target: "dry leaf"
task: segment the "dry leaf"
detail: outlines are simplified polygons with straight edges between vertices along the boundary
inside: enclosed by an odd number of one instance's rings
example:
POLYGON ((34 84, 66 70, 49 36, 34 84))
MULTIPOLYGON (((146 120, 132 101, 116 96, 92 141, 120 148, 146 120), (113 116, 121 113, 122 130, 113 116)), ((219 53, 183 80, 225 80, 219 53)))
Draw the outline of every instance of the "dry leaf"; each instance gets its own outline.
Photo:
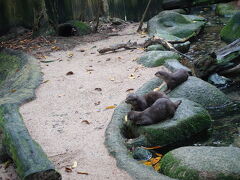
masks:
POLYGON ((65 167, 65 171, 69 173, 72 172, 72 168, 68 167, 65 167))
POLYGON ((95 88, 96 91, 102 91, 102 89, 100 88, 95 88))
POLYGON ((95 106, 100 105, 101 102, 99 101, 94 103, 95 106))
POLYGON ((17 91, 16 89, 9 90, 11 91, 9 92, 13 93, 17 91))
POLYGON ((161 157, 155 157, 157 158, 152 158, 150 159, 152 164, 153 165, 157 164, 161 159, 161 157))
POLYGON ((160 88, 156 88, 152 90, 154 91, 157 92, 155 91, 160 91, 160 88))
POLYGON ((42 82, 42 84, 49 82, 49 80, 45 80, 47 81, 42 82))
POLYGON ((69 58, 73 57, 74 54, 72 52, 68 52, 68 56, 69 58))
POLYGON ((66 72, 66 75, 71 75, 75 74, 71 71, 70 70, 67 74, 66 72))
POLYGON ((71 167, 72 169, 76 168, 78 164, 77 161, 74 161, 72 166, 71 167))
POLYGON ((127 77, 130 79, 135 79, 135 78, 134 74, 131 74, 127 77))
POLYGON ((132 61, 136 61, 137 59, 138 58, 133 58, 132 61))
POLYGON ((144 149, 149 150, 158 149, 162 147, 160 146, 156 146, 154 147, 144 147, 144 149))
POLYGON ((156 156, 160 157, 164 156, 163 155, 159 153, 155 153, 156 156))
POLYGON ((122 57, 118 57, 118 59, 122 59, 122 57))
POLYGON ((60 50, 60 48, 56 46, 52 46, 51 49, 56 51, 59 50, 60 50))
POLYGON ((127 88, 126 92, 134 91, 134 89, 132 88, 128 89, 127 88))
POLYGON ((94 69, 86 69, 87 73, 88 72, 94 71, 94 69))
POLYGON ((115 78, 111 77, 113 78, 110 78, 111 81, 115 81, 115 78))
POLYGON ((158 163, 153 166, 153 167, 155 171, 159 171, 160 169, 160 163, 158 163))
POLYGON ((116 105, 111 105, 113 106, 108 106, 104 109, 112 109, 116 108, 116 105))
POLYGON ((125 122, 129 121, 128 120, 127 114, 124 119, 125 122))
POLYGON ((88 175, 90 174, 86 172, 82 172, 78 171, 77 174, 88 175))
POLYGON ((85 123, 89 125, 91 123, 89 121, 85 120, 83 120, 82 123, 85 123))
POLYGON ((147 161, 143 163, 144 165, 148 166, 152 166, 152 163, 149 161, 147 161))

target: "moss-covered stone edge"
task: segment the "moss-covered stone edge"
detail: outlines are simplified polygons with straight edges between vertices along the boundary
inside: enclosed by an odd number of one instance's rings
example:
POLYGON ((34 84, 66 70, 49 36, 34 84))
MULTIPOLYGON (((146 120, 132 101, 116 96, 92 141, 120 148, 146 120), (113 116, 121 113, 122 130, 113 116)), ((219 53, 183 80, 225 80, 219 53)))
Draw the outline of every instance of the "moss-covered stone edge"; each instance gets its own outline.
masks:
MULTIPOLYGON (((23 65, 27 65, 29 67, 29 71, 26 72, 29 73, 28 84, 31 84, 31 86, 27 88, 30 93, 25 94, 21 97, 21 93, 16 95, 20 97, 15 100, 15 103, 10 104, 14 107, 13 110, 18 112, 17 113, 21 118, 17 118, 17 121, 21 122, 23 128, 26 128, 27 133, 28 131, 22 119, 21 115, 19 111, 19 106, 32 100, 36 98, 35 90, 38 88, 41 83, 43 79, 42 77, 43 73, 42 74, 40 66, 36 59, 20 51, 8 49, 1 49, 0 52, 7 54, 10 54, 17 57, 21 60, 20 65, 18 72, 23 70, 26 67, 23 65)), ((6 161, 11 158, 10 154, 7 152, 7 148, 5 144, 6 142, 6 137, 4 137, 3 133, 5 129, 2 128, 5 126, 0 126, 0 163, 6 161)), ((0 101, 0 122, 3 122, 5 118, 3 117, 8 116, 10 115, 4 111, 3 107, 9 104, 7 101, 0 101)), ((53 164, 49 161, 51 168, 46 169, 46 171, 49 171, 55 173, 61 179, 61 175, 56 171, 55 170, 53 164)), ((33 140, 31 141, 35 142, 38 147, 46 158, 47 160, 47 156, 44 152, 39 144, 33 140)), ((13 116, 11 116, 7 118, 14 119, 17 117, 13 116)), ((28 179, 28 175, 24 177, 21 178, 28 179)), ((26 83, 22 81, 23 85, 26 83)), ((42 170, 40 173, 44 173, 42 170)), ((31 136, 29 135, 29 136, 31 140, 31 136)), ((2 98, 1 96, 0 99, 2 98)))
MULTIPOLYGON (((144 165, 137 161, 133 159, 125 144, 125 140, 121 133, 121 129, 123 126, 123 120, 126 114, 126 113, 130 111, 130 107, 125 103, 123 102, 118 105, 118 106, 115 110, 112 116, 112 119, 107 128, 105 134, 105 145, 107 148, 110 154, 111 155, 116 158, 117 164, 118 167, 128 172, 134 179, 143 180, 151 178, 151 180, 170 180, 173 178, 170 178, 162 174, 160 174, 154 170, 150 167, 144 165)), ((138 95, 142 95, 158 87, 158 86, 163 82, 157 78, 153 78, 153 79, 146 83, 136 92, 138 95)))

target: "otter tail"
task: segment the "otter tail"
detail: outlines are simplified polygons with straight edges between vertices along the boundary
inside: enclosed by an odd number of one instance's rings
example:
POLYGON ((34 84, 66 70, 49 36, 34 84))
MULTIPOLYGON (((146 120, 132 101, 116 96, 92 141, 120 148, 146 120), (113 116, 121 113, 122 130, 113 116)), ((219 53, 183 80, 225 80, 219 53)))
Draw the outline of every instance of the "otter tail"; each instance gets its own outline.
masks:
POLYGON ((178 107, 182 102, 182 100, 179 100, 175 102, 176 108, 178 108, 178 107))

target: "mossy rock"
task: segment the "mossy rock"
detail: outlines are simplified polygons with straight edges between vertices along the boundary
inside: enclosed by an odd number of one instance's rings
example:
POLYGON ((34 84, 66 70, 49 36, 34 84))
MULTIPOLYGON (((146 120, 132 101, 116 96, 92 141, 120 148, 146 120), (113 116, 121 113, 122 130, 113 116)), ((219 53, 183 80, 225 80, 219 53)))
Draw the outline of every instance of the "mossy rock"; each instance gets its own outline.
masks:
POLYGON ((178 99, 173 98, 172 101, 174 102, 181 99, 182 101, 181 105, 178 108, 173 118, 167 120, 156 124, 144 126, 137 126, 128 121, 126 125, 130 131, 136 137, 142 138, 144 135, 146 144, 141 144, 144 146, 164 146, 171 145, 176 143, 183 142, 188 139, 210 128, 211 122, 211 118, 207 111, 199 104, 182 98, 178 99))
MULTIPOLYGON (((190 43, 188 40, 187 42, 174 44, 173 45, 174 48, 183 53, 189 52, 188 51, 190 47, 190 43)), ((158 44, 154 45, 148 46, 146 50, 149 51, 167 51, 167 49, 162 46, 164 45, 158 44)))
POLYGON ((170 70, 170 71, 174 72, 180 69, 183 69, 189 72, 190 73, 191 73, 191 69, 190 69, 187 67, 181 64, 178 60, 174 59, 171 59, 167 60, 164 64, 164 66, 170 70))
POLYGON ((170 11, 163 11, 148 21, 148 32, 151 36, 155 35, 163 38, 166 40, 179 40, 188 39, 192 37, 197 35, 205 24, 204 20, 205 19, 200 17, 191 15, 183 15, 176 12, 170 11))
POLYGON ((190 76, 187 81, 186 81, 177 87, 169 93, 169 96, 173 98, 186 98, 190 100, 200 104, 204 107, 206 108, 215 107, 220 107, 228 104, 231 103, 230 99, 222 92, 214 86, 209 83, 202 80, 196 77, 190 76))
POLYGON ((240 180, 240 148, 234 147, 202 147, 182 147, 169 152, 162 159, 160 163, 161 165, 161 173, 170 177, 182 180, 200 180, 204 179, 219 180, 240 180))
POLYGON ((0 52, 0 88, 1 86, 1 85, 5 79, 8 79, 15 75, 15 74, 21 67, 21 61, 18 56, 13 55, 9 55, 8 53, 1 51, 0 52))
POLYGON ((91 33, 91 29, 90 26, 83 22, 75 20, 70 20, 72 21, 69 21, 65 23, 59 25, 58 28, 58 35, 61 36, 79 36, 86 35, 91 33))
POLYGON ((217 4, 216 9, 216 14, 220 16, 227 17, 231 17, 238 12, 240 12, 240 11, 236 6, 236 5, 231 2, 229 3, 223 3, 217 4))
POLYGON ((240 38, 240 12, 237 13, 231 18, 227 24, 221 31, 220 35, 223 41, 228 42, 226 43, 230 43, 240 38))
POLYGON ((166 60, 171 59, 180 59, 180 55, 174 52, 170 51, 150 51, 146 53, 141 57, 137 60, 137 63, 141 64, 147 67, 155 67, 160 66, 164 64, 166 60))

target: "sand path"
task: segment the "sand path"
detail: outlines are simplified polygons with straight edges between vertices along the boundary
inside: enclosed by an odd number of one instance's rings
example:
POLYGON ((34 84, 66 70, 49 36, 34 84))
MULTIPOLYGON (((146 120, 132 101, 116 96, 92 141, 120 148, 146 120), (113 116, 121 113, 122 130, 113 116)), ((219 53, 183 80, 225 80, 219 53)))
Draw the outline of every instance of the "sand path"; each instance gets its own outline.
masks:
MULTIPOLYGON (((41 63, 44 81, 46 81, 36 91, 37 99, 20 107, 20 111, 32 137, 39 143, 61 173, 64 180, 77 180, 81 179, 100 180, 110 179, 117 180, 127 180, 132 178, 127 173, 117 168, 115 159, 109 155, 104 145, 104 134, 107 126, 111 119, 113 109, 105 110, 106 106, 116 105, 126 98, 128 88, 132 88, 136 90, 145 82, 153 77, 158 68, 145 68, 137 64, 133 59, 142 55, 143 50, 125 51, 103 55, 98 54, 97 49, 103 47, 132 40, 141 42, 145 40, 138 34, 131 34, 133 35, 117 36, 91 43, 80 44, 71 51, 60 51, 52 53, 47 60, 57 60, 51 63, 41 63), (65 166, 72 165, 75 160, 79 165, 70 173, 65 172, 65 166), (77 174, 78 171, 90 173, 88 175, 83 175, 77 174), (66 75, 68 71, 73 71, 74 75, 66 75), (74 54, 70 59, 69 54, 74 54), (101 87, 100 91, 94 90, 101 87), (82 53, 80 50, 86 50, 82 53), (129 78, 132 74, 133 78, 129 78), (85 120, 90 123, 88 125, 85 120)), ((130 24, 119 34, 128 34, 136 30, 136 24, 130 24)))

